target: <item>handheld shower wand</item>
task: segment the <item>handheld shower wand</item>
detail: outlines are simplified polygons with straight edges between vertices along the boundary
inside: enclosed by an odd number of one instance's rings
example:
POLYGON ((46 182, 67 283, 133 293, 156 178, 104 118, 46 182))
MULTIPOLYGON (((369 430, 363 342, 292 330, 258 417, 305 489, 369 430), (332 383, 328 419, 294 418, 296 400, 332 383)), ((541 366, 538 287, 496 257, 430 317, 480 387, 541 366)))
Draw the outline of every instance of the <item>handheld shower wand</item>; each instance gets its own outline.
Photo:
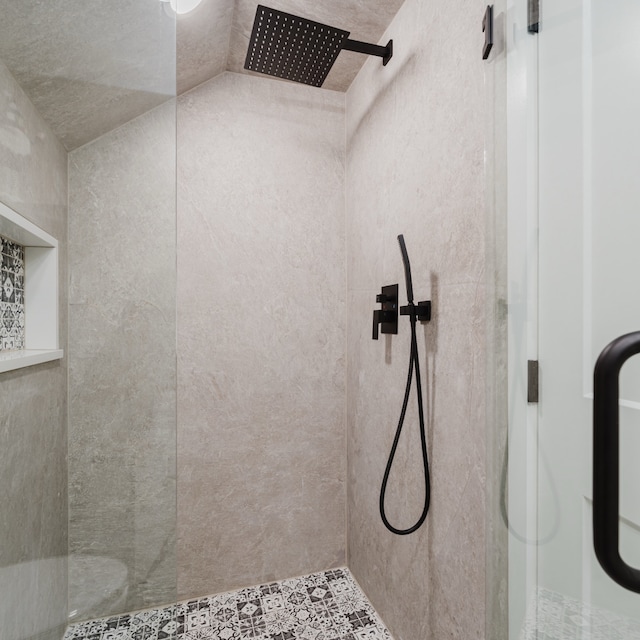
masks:
POLYGON ((379 507, 382 520, 387 529, 397 535, 406 535, 414 532, 423 524, 428 514, 430 503, 430 478, 422 391, 416 330, 417 321, 429 321, 431 314, 431 303, 427 301, 414 304, 410 262, 403 235, 399 235, 398 238, 404 266, 408 305, 400 309, 400 315, 409 315, 411 328, 411 342, 408 374, 403 403, 398 424, 384 474, 380 494, 379 507), (405 529, 399 529, 390 524, 385 514, 385 497, 389 476, 403 427, 411 389, 414 368, 416 381, 420 436, 425 484, 425 497, 422 513, 414 525, 405 529))
POLYGON ((408 254, 405 243, 404 238, 402 234, 397 237, 399 243, 402 256, 405 274, 405 278, 407 293, 407 297, 409 304, 413 304, 413 292, 411 270, 408 254))

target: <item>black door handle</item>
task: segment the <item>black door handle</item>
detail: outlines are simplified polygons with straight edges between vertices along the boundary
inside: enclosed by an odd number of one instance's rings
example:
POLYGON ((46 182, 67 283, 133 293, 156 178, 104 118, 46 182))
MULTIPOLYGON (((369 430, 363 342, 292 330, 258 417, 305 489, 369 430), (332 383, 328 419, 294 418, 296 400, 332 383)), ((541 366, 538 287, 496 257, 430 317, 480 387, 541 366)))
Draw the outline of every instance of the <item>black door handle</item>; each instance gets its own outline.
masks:
POLYGON ((595 553, 602 568, 616 583, 633 592, 640 593, 640 569, 633 568, 621 558, 619 548, 619 376, 622 365, 634 355, 640 353, 640 331, 624 335, 614 340, 601 352, 594 369, 593 438, 593 528, 595 553))

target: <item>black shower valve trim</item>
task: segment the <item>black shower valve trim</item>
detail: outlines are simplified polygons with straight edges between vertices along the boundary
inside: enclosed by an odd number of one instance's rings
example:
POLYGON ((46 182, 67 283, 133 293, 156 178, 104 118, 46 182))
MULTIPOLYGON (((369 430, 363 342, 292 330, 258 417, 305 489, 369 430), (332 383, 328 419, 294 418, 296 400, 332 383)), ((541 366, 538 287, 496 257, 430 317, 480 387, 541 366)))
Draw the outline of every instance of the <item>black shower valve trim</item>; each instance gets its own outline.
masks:
POLYGON ((374 310, 373 315, 372 340, 379 340, 379 332, 386 334, 398 334, 398 284, 382 286, 381 293, 376 295, 376 302, 381 304, 381 309, 374 310))

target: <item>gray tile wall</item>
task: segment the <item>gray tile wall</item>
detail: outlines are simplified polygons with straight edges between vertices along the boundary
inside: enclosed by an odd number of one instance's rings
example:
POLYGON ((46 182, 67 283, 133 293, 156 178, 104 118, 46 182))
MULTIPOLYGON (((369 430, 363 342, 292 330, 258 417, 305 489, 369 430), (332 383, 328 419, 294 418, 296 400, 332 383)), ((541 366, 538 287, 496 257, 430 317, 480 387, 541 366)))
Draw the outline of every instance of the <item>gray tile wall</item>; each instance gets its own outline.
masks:
POLYGON ((507 75, 506 20, 507 0, 497 0, 494 4, 494 46, 485 67, 485 180, 487 233, 486 238, 487 323, 486 446, 487 542, 486 583, 487 587, 486 608, 486 621, 487 635, 493 640, 507 640, 509 633, 508 573, 509 569, 509 533, 504 517, 507 494, 506 477, 508 461, 506 455, 508 428, 508 355, 507 276, 507 75))
MULTIPOLYGON (((394 38, 394 57, 386 68, 369 59, 347 95, 348 398, 348 565, 397 640, 424 640, 448 638, 484 639, 485 555, 485 326, 484 107, 483 68, 481 58, 483 5, 462 0, 443 3, 407 0, 382 40, 394 38), (380 286, 397 282, 405 299, 403 270, 396 235, 404 233, 413 268, 413 285, 417 300, 433 300, 433 322, 417 331, 427 404, 427 437, 431 459, 432 501, 427 523, 413 535, 398 537, 385 530, 378 513, 378 493, 402 402, 409 355, 409 322, 401 317, 399 335, 371 341, 371 315, 380 286)), ((413 398, 387 493, 387 516, 403 528, 413 523, 421 512, 424 491, 415 402, 413 398)))
MULTIPOLYGON (((175 578, 176 322, 175 105, 172 101, 69 154, 70 319, 69 374, 69 544, 71 557, 89 555, 119 561, 127 567, 128 597, 122 602, 86 608, 84 617, 97 617, 163 604, 176 598, 175 578)), ((88 583, 108 580, 100 572, 112 565, 99 559, 87 572, 69 585, 71 604, 80 601, 88 583)))
POLYGON ((179 598, 185 598, 275 580, 344 564, 345 554, 345 350, 344 137, 344 95, 273 80, 225 73, 179 98, 178 116, 178 568, 179 598))
MULTIPOLYGON (((67 486, 66 359, 0 374, 0 502, 0 627, 3 639, 20 640, 37 636, 41 640, 58 640, 66 626, 67 604, 67 486)), ((66 153, 5 67, 0 62, 0 200, 59 240, 60 253, 60 346, 66 350, 66 278, 67 162, 66 153)))

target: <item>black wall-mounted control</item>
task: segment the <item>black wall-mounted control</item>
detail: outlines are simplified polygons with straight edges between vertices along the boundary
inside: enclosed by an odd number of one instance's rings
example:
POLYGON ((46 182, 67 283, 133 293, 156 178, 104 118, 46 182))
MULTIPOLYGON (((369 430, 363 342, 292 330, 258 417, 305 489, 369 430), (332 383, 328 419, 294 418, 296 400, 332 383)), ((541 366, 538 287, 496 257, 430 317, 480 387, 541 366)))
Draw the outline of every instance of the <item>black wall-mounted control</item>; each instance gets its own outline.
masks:
POLYGON ((417 321, 424 322, 429 322, 431 319, 431 301, 421 301, 416 304, 410 303, 408 305, 400 307, 400 315, 406 315, 410 316, 415 313, 417 321))
POLYGON ((382 286, 381 293, 376 296, 376 301, 382 305, 381 308, 373 311, 373 318, 372 339, 377 340, 379 336, 379 331, 385 334, 398 334, 398 284, 382 286))

